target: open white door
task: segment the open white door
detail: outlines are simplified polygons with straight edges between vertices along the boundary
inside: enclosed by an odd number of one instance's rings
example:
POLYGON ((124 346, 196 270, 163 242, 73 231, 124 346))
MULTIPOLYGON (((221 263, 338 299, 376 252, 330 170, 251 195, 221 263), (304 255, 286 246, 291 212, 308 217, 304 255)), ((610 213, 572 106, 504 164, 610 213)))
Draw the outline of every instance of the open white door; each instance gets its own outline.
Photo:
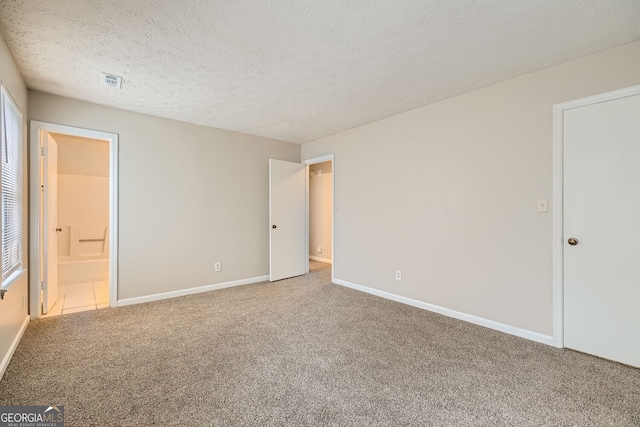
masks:
POLYGON ((270 177, 269 191, 270 211, 270 281, 274 281, 305 274, 307 266, 306 223, 306 166, 303 164, 270 159, 269 163, 270 177))
POLYGON ((43 133, 43 148, 42 152, 43 166, 43 187, 44 191, 43 204, 43 248, 44 252, 42 257, 43 285, 43 314, 48 313, 58 299, 57 263, 57 156, 57 142, 47 133, 43 133))
POLYGON ((638 188, 640 179, 640 94, 565 110, 564 115, 564 343, 566 347, 635 366, 640 368, 640 270, 638 266, 640 251, 637 240, 640 235, 640 195, 638 188))

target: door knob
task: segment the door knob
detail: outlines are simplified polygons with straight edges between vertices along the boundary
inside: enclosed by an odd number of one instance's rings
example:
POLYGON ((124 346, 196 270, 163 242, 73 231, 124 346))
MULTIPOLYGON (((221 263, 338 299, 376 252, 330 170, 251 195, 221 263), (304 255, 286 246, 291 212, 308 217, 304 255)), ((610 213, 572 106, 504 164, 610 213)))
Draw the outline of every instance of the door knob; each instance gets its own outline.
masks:
POLYGON ((276 225, 272 225, 272 228, 275 229, 278 227, 276 225))
POLYGON ((567 240, 567 242, 569 245, 574 246, 578 244, 579 243, 578 239, 572 237, 567 240))
POLYGON ((56 228, 55 231, 58 232, 62 232, 62 228, 56 228))

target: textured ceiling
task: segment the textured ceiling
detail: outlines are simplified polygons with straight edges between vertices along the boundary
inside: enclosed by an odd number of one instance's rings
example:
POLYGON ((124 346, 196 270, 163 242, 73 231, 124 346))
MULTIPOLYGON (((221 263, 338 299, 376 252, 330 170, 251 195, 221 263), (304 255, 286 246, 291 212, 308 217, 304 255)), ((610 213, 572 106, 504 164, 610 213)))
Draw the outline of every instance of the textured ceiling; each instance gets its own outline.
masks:
POLYGON ((164 117, 283 140, 302 143, 491 84, 640 39, 640 0, 631 0, 253 0, 0 0, 0 29, 31 89, 164 117), (100 85, 101 71, 123 77, 121 91, 100 85))

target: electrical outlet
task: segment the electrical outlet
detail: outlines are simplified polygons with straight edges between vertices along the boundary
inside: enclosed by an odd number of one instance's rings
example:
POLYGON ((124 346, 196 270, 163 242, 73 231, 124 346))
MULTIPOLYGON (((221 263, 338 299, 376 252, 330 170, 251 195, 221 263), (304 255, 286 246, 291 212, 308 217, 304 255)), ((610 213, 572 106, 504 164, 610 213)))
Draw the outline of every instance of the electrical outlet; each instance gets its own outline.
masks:
POLYGON ((22 297, 22 308, 25 308, 26 302, 26 296, 23 292, 22 297))
POLYGON ((545 213, 548 212, 548 200, 546 199, 538 199, 537 202, 537 212, 541 213, 545 213))
POLYGON ((317 253, 322 253, 322 248, 323 247, 319 246, 317 248, 317 253))
POLYGON ((220 262, 216 262, 214 265, 215 272, 217 272, 221 271, 221 264, 220 262))
POLYGON ((396 280, 400 281, 402 279, 402 275, 401 270, 396 270, 395 272, 395 276, 396 280))

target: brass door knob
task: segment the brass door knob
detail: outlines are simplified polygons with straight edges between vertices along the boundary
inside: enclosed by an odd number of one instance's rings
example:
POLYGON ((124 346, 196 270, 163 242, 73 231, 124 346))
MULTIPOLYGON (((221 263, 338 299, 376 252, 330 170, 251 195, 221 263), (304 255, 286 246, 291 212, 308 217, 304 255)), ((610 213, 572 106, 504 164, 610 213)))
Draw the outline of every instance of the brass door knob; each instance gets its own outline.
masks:
POLYGON ((569 245, 574 246, 578 244, 579 243, 578 239, 572 237, 567 240, 567 242, 569 245))

